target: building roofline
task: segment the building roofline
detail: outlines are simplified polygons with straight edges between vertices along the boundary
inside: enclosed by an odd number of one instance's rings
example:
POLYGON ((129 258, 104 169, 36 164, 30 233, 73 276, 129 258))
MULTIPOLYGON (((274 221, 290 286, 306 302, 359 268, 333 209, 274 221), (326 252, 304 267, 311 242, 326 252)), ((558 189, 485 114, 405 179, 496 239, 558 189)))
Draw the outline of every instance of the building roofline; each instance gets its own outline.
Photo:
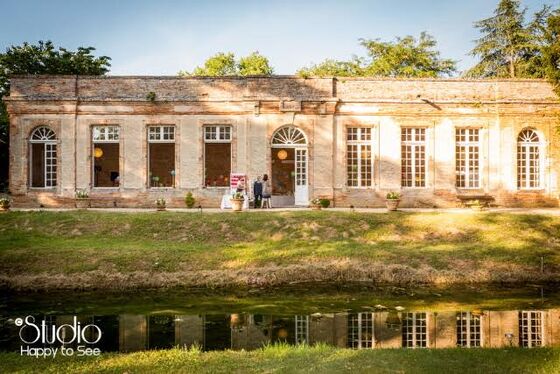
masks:
POLYGON ((456 77, 434 78, 422 78, 368 77, 302 77, 294 75, 276 75, 266 76, 262 75, 240 76, 187 76, 165 75, 103 75, 99 76, 87 75, 56 75, 52 74, 38 75, 31 74, 27 75, 16 74, 9 77, 11 79, 38 79, 63 78, 74 79, 77 77, 82 80, 93 79, 91 80, 102 79, 134 79, 157 80, 205 80, 209 79, 218 80, 236 80, 259 79, 282 79, 305 80, 327 80, 350 81, 405 81, 412 82, 416 81, 423 82, 485 82, 491 83, 502 82, 537 82, 548 83, 548 79, 538 78, 470 78, 456 77))

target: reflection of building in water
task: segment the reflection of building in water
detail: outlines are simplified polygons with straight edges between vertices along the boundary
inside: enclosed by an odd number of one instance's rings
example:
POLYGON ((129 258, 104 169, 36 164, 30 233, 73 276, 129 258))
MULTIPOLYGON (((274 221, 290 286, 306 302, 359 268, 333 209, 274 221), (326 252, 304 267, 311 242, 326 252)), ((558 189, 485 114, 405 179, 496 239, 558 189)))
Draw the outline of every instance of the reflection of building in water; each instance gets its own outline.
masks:
POLYGON ((305 344, 325 343, 333 346, 360 349, 408 347, 413 348, 492 347, 520 346, 525 347, 560 346, 560 309, 544 311, 512 311, 400 312, 392 311, 353 313, 337 313, 289 316, 253 315, 245 314, 215 315, 139 316, 122 314, 119 318, 119 345, 121 352, 173 346, 188 347, 197 345, 205 350, 228 349, 256 349, 268 343, 285 342, 289 344, 305 344))

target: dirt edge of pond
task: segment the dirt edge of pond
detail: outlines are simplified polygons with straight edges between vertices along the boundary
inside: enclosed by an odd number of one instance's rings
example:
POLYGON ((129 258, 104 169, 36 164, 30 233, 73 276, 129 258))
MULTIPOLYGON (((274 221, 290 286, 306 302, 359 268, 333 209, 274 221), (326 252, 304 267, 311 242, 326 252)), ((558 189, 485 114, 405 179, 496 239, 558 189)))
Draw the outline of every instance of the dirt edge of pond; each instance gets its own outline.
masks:
POLYGON ((487 264, 479 267, 473 266, 466 268, 450 270, 438 270, 427 266, 418 268, 403 265, 376 263, 366 264, 356 261, 330 263, 324 262, 283 266, 267 266, 256 268, 167 272, 154 272, 136 271, 127 273, 109 272, 98 270, 80 273, 62 274, 0 274, 0 289, 23 291, 87 290, 121 290, 180 287, 203 288, 256 287, 262 288, 312 282, 336 283, 351 282, 368 282, 380 285, 414 286, 422 284, 447 285, 486 283, 558 282, 560 278, 560 269, 550 269, 545 272, 529 267, 500 264, 487 264))

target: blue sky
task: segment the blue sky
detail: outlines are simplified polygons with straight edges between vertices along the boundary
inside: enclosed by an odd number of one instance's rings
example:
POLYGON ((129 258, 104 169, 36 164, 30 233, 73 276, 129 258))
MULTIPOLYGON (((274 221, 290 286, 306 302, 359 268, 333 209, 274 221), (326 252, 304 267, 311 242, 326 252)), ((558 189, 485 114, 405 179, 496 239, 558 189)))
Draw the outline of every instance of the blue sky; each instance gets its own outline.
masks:
MULTIPOLYGON (((423 29, 437 38, 442 56, 459 60, 459 69, 466 69, 474 60, 467 55, 479 33, 472 27, 473 21, 490 16, 498 0, 405 0, 383 1, 379 0, 267 1, 238 0, 234 1, 177 1, 155 0, 121 1, 1 0, 4 14, 0 23, 0 49, 27 41, 50 40, 63 47, 95 46, 98 54, 112 57, 111 75, 173 75, 182 69, 190 70, 218 51, 231 51, 241 56, 256 50, 269 57, 277 74, 292 74, 297 68, 328 58, 344 59, 354 54, 363 55, 363 50, 358 44, 358 38, 379 38, 386 40, 409 34, 418 35, 423 29)), ((531 14, 546 3, 560 8, 560 0, 521 0, 531 14)))

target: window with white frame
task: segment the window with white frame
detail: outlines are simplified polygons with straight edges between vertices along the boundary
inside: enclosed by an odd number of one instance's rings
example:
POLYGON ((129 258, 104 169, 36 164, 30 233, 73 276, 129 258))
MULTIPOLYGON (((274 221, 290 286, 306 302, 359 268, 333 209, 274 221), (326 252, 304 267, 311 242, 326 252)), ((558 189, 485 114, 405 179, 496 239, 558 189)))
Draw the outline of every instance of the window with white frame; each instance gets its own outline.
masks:
POLYGON ((110 125, 106 126, 92 126, 92 141, 93 173, 93 187, 118 187, 120 183, 120 130, 119 126, 110 125))
POLYGON ((457 322, 457 346, 464 347, 481 347, 481 324, 482 316, 474 314, 470 312, 461 312, 456 314, 457 322))
POLYGON ((295 344, 309 344, 309 316, 295 315, 295 344))
POLYGON ((519 343, 521 347, 539 347, 543 345, 543 312, 539 311, 519 311, 519 343))
POLYGON ((426 128, 401 128, 401 185, 404 187, 426 187, 426 128))
POLYGON ((205 142, 222 142, 226 141, 227 142, 231 141, 231 126, 227 125, 210 125, 205 127, 205 142))
POLYGON ((479 129, 475 128, 458 128, 456 131, 456 186, 459 188, 480 188, 480 144, 479 129))
POLYGON ((51 188, 57 186, 57 150, 56 135, 53 130, 46 126, 42 126, 35 129, 32 133, 29 140, 30 166, 29 170, 30 186, 36 188, 51 188))
POLYGON ((175 126, 148 126, 148 150, 149 184, 151 188, 164 187, 175 187, 175 126))
POLYGON ((423 348, 427 347, 428 339, 427 320, 427 316, 425 312, 412 312, 410 313, 404 313, 402 317, 402 346, 406 348, 423 348))
POLYGON ((225 125, 209 125, 204 127, 204 139, 205 143, 204 152, 205 180, 205 186, 210 187, 225 187, 229 186, 229 179, 231 171, 231 148, 232 130, 231 126, 225 125))
POLYGON ((364 127, 349 127, 347 130, 347 183, 349 187, 371 187, 373 184, 373 180, 372 141, 372 129, 364 127))
POLYGON ((368 312, 364 313, 348 314, 348 342, 347 347, 356 349, 373 348, 374 346, 374 333, 373 322, 374 320, 373 313, 368 312))
POLYGON ((536 189, 540 188, 541 173, 540 140, 538 135, 533 129, 523 129, 520 133, 517 140, 517 185, 519 189, 536 189))

